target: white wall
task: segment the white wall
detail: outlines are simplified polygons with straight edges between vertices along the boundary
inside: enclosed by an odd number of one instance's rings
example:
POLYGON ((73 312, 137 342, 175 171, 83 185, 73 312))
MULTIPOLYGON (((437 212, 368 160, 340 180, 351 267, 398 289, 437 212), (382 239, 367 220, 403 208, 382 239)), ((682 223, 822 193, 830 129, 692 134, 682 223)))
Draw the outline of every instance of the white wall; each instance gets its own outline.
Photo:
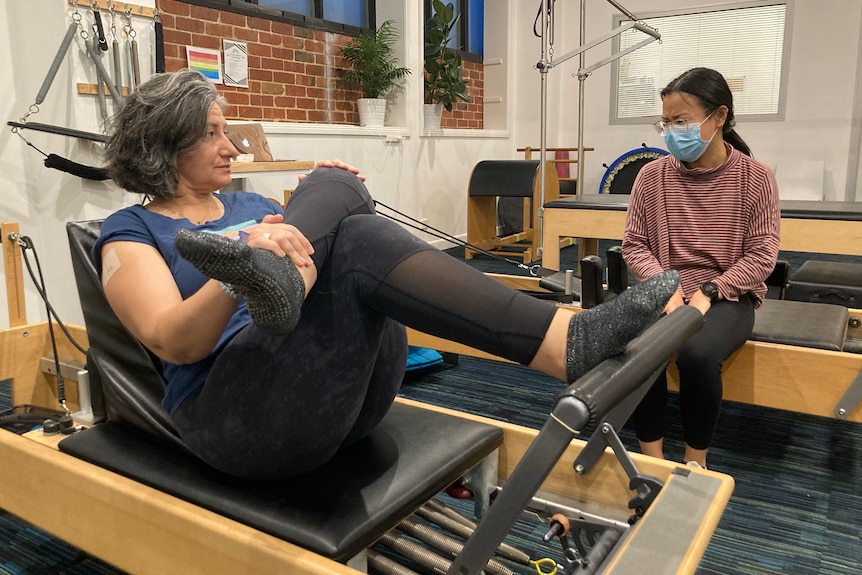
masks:
MULTIPOLYGON (((383 202, 456 236, 466 232, 466 187, 471 168, 481 159, 515 157, 506 131, 456 131, 433 137, 422 136, 421 98, 422 18, 418 2, 404 2, 381 12, 382 18, 399 17, 414 24, 402 27, 405 44, 404 63, 415 70, 403 95, 404 105, 395 118, 402 126, 371 134, 356 127, 265 124, 271 148, 276 159, 343 159, 361 168, 374 195, 383 202), (384 135, 397 141, 387 143, 384 135)), ((32 237, 44 269, 48 295, 64 322, 81 324, 83 320, 75 291, 64 226, 65 222, 104 217, 119 208, 137 201, 137 197, 117 189, 110 183, 91 183, 42 166, 42 157, 7 130, 0 131, 0 165, 4 180, 0 213, 0 222, 19 222, 22 234, 32 237)), ((33 102, 70 21, 70 7, 65 0, 14 1, 0 3, 0 61, 10 73, 11 81, 0 84, 0 107, 6 120, 18 120, 33 102)), ((29 120, 99 132, 97 103, 93 97, 75 94, 76 82, 94 82, 94 74, 81 49, 73 44, 39 113, 29 120)), ((27 130, 24 134, 47 153, 53 152, 81 163, 99 165, 98 146, 72 139, 27 130)), ((248 188, 280 199, 283 189, 296 186, 296 176, 249 178, 248 188)), ((28 322, 45 321, 45 311, 28 277, 25 283, 28 322)), ((149 49, 146 22, 136 24, 142 51, 149 49)), ((8 310, 0 305, 0 329, 9 325, 8 310)), ((136 0, 135 4, 153 7, 153 0, 136 0)), ((87 15, 89 4, 81 1, 80 12, 87 15)), ((0 287, 0 298, 5 302, 5 281, 0 287)))
MULTIPOLYGON (((855 174, 857 167, 847 163, 856 144, 851 141, 851 120, 859 118, 854 113, 855 88, 859 66, 860 22, 862 18, 862 4, 857 0, 831 0, 826 4, 818 0, 795 0, 794 9, 786 115, 784 121, 766 122, 739 122, 737 130, 750 146, 755 157, 774 168, 778 161, 821 160, 825 167, 824 184, 826 200, 844 200, 849 170, 855 174)), ((664 148, 664 143, 650 125, 633 126, 609 125, 610 104, 611 66, 606 66, 594 72, 586 81, 584 143, 597 149, 587 154, 585 191, 596 192, 604 172, 603 163, 609 164, 622 154, 643 144, 664 148)), ((578 67, 576 57, 551 71, 561 79, 561 89, 551 93, 555 104, 561 111, 559 145, 573 145, 577 140, 577 79, 573 77, 578 67)), ((557 32, 557 54, 562 55, 577 47, 579 35, 579 1, 563 3, 563 12, 557 32)), ((744 1, 656 0, 630 1, 621 3, 636 15, 713 4, 744 4, 744 1)), ((616 9, 607 2, 587 1, 587 41, 609 32, 616 9)), ((609 42, 588 53, 587 63, 595 62, 611 53, 609 42)), ((856 190, 851 190, 852 197, 862 199, 856 190)))
MULTIPOLYGON (((360 167, 377 199, 454 235, 466 233, 466 188, 471 169, 479 160, 517 158, 516 147, 540 145, 539 74, 534 67, 541 55, 541 42, 531 32, 538 2, 522 0, 486 0, 486 9, 504 10, 508 17, 503 28, 493 33, 507 35, 507 46, 502 52, 507 110, 506 129, 477 132, 447 132, 442 138, 422 135, 421 103, 421 15, 418 1, 392 0, 397 6, 385 14, 404 14, 405 21, 414 23, 402 27, 405 44, 404 62, 414 70, 403 94, 403 125, 371 136, 357 128, 266 124, 269 142, 276 158, 314 159, 341 158, 360 167)), ((739 130, 758 158, 773 166, 780 159, 824 160, 827 199, 843 199, 851 154, 851 122, 860 119, 853 113, 862 16, 862 4, 856 0, 830 0, 827 11, 820 0, 796 0, 787 113, 784 122, 739 124, 739 130)), ((22 233, 32 237, 41 258, 52 303, 67 323, 82 323, 63 226, 66 221, 100 218, 137 199, 109 184, 88 182, 43 167, 41 157, 7 129, 0 131, 0 168, 4 180, 0 193, 0 222, 19 221, 22 233)), ((0 84, 0 109, 5 120, 18 120, 32 103, 70 21, 67 0, 15 0, 0 3, 0 63, 9 80, 0 84)), ((597 148, 587 155, 584 191, 596 191, 606 163, 642 143, 661 145, 651 126, 609 126, 610 66, 605 66, 586 80, 585 115, 585 145, 597 148)), ((98 132, 96 100, 74 93, 74 83, 95 80, 79 48, 73 47, 35 121, 98 132)), ((577 57, 549 73, 548 145, 573 146, 577 141, 577 57)), ((98 146, 63 137, 28 131, 27 135, 41 148, 83 163, 98 164, 98 146)), ((578 0, 558 1, 557 55, 564 54, 578 46, 578 0)), ((609 32, 614 7, 600 0, 587 0, 587 39, 609 32)), ((694 0, 630 0, 622 4, 636 13, 705 5, 694 0)), ((295 177, 271 178, 250 179, 249 188, 276 197, 295 184, 295 177)), ((44 321, 45 310, 29 280, 25 279, 28 320, 44 321)), ((611 53, 609 44, 590 53, 588 63, 611 53)), ((0 305, 0 329, 8 325, 7 308, 0 305)), ((140 25, 141 44, 146 46, 148 29, 140 25)), ((0 299, 5 302, 5 281, 0 287, 0 299)), ((140 0, 136 3, 152 6, 152 0, 140 0)))

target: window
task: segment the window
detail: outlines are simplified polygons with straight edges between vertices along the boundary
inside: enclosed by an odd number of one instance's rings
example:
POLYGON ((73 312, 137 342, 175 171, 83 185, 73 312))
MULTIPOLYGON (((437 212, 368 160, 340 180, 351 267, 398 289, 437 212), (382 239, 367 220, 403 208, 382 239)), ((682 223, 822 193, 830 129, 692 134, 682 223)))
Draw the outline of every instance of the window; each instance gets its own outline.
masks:
MULTIPOLYGON (((752 120, 783 119, 787 78, 788 31, 790 27, 791 2, 750 2, 743 6, 712 7, 695 13, 652 15, 637 14, 646 24, 660 31, 662 41, 649 44, 619 59, 612 67, 612 90, 611 123, 641 123, 645 119, 653 119, 661 114, 660 90, 683 71, 698 66, 708 67, 723 73, 733 92, 736 116, 752 120)), ((642 32, 626 31, 614 40, 615 50, 622 50, 643 40, 642 32)), ((614 27, 625 21, 623 15, 614 16, 614 27)))
MULTIPOLYGON (((442 0, 446 3, 454 3, 456 14, 460 14, 457 29, 449 44, 451 49, 479 56, 484 56, 484 0, 442 0)), ((426 20, 433 12, 431 0, 425 0, 425 8, 426 20)))
POLYGON ((370 28, 370 17, 367 0, 256 0, 259 6, 281 10, 285 12, 322 19, 332 22, 363 28, 370 28))

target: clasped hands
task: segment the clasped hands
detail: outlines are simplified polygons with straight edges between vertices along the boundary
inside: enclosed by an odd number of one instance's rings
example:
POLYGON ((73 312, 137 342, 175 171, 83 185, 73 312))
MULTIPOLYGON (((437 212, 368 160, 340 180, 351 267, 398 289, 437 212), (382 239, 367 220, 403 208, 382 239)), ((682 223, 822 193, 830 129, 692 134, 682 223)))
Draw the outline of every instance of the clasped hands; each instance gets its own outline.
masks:
MULTIPOLYGON (((248 232, 247 244, 251 247, 265 249, 274 253, 280 257, 288 257, 298 267, 304 267, 314 265, 310 256, 314 253, 314 249, 309 241, 295 226, 283 223, 283 215, 266 215, 260 223, 248 232)), ((339 159, 318 161, 315 165, 314 169, 322 167, 344 169, 356 175, 361 181, 365 182, 365 177, 359 174, 359 169, 340 160, 339 159)), ((300 183, 307 175, 303 174, 298 177, 300 183)))
MULTIPOLYGON (((710 298, 700 290, 697 290, 692 296, 688 303, 688 305, 697 309, 703 315, 705 315, 712 305, 710 298)), ((668 302, 664 310, 667 315, 676 309, 685 305, 686 304, 681 293, 677 290, 668 302)))

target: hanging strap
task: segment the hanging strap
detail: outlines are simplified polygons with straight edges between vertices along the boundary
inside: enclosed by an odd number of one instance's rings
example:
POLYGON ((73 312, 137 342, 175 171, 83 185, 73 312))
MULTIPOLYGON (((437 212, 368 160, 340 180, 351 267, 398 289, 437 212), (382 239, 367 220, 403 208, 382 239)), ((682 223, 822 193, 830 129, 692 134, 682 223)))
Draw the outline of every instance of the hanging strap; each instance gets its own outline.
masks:
POLYGON ((45 167, 56 169, 84 179, 99 181, 111 179, 107 169, 89 166, 75 162, 52 153, 48 155, 44 161, 45 167))
POLYGON ((156 73, 161 73, 165 72, 166 68, 164 49, 164 40, 162 23, 157 8, 154 11, 154 44, 155 63, 154 68, 156 73))

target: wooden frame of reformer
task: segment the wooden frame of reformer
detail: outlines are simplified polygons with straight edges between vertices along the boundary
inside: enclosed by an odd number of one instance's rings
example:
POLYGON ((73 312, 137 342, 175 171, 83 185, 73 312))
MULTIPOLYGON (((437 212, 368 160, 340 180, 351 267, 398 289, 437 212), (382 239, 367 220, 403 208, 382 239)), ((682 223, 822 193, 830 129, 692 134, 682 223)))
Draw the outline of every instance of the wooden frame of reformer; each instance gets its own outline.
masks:
MULTIPOLYGON (((0 507, 87 552, 129 573, 235 573, 356 574, 354 569, 59 451, 56 444, 65 436, 46 436, 39 430, 20 435, 0 430, 0 507)), ((12 327, 0 331, 0 380, 11 380, 13 404, 28 404, 57 409, 56 376, 41 369, 43 357, 52 355, 52 345, 47 323, 27 324, 23 300, 23 282, 16 245, 7 239, 10 232, 18 233, 17 224, 2 224, 3 244, 12 327)), ((626 506, 631 494, 628 475, 608 449, 589 474, 582 476, 574 474, 571 464, 586 444, 575 439, 542 485, 541 496, 606 513, 620 521, 632 513, 626 506)), ((685 529, 688 540, 683 552, 670 558, 679 573, 694 573, 733 490, 733 480, 728 476, 706 471, 685 471, 707 475, 711 487, 704 492, 711 498, 698 512, 686 514, 685 529)), ((539 432, 535 430, 401 399, 405 403, 499 426, 505 433, 499 456, 498 482, 503 485, 539 432)), ((652 548, 649 524, 665 522, 678 506, 664 490, 625 540, 604 573, 626 573, 625 554, 652 548)), ((640 473, 660 478, 667 486, 681 481, 674 464, 632 454, 640 473)), ((57 350, 64 362, 84 364, 84 355, 57 329, 57 350)), ((85 348, 88 342, 85 328, 78 326, 67 326, 72 337, 85 348)), ((70 409, 77 409, 77 385, 67 379, 67 399, 70 409)), ((525 289, 530 282, 517 282, 525 289)))
MULTIPOLYGON (((172 572, 211 574, 235 573, 356 574, 356 570, 56 450, 60 436, 47 437, 38 430, 21 436, 0 430, 0 507, 127 572, 157 574, 172 572)), ((572 443, 543 485, 541 496, 604 512, 621 521, 628 516, 629 479, 609 449, 590 474, 580 477, 573 472, 572 463, 585 444, 577 440, 572 443)), ((39 388, 51 389, 54 377, 39 370, 39 358, 51 348, 45 323, 19 326, 0 331, 0 380, 11 379, 16 403, 46 397, 50 408, 52 394, 39 388)), ((677 565, 675 573, 694 573, 733 489, 731 477, 706 471, 693 471, 711 476, 716 481, 712 500, 695 519, 690 530, 686 553, 670 559, 677 565)), ((504 444, 500 451, 499 482, 505 483, 538 431, 402 399, 398 401, 496 425, 504 431, 504 444)), ((672 513, 677 506, 661 493, 621 547, 620 555, 649 546, 650 514, 672 513)), ((680 480, 674 464, 633 454, 639 472, 658 477, 667 485, 680 480)), ((62 354, 78 360, 83 360, 60 333, 62 354)), ((70 325, 70 332, 78 342, 87 342, 84 328, 70 325)), ((606 573, 623 573, 610 565, 606 573)))

